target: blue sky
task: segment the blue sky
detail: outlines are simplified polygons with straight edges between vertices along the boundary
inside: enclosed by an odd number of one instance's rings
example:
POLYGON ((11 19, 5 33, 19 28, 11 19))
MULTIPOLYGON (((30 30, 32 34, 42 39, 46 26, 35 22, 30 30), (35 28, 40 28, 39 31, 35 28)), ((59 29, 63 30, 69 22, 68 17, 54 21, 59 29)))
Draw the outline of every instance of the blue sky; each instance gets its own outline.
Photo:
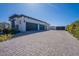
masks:
POLYGON ((22 14, 33 17, 34 18, 42 20, 48 22, 50 25, 55 26, 62 26, 67 25, 79 19, 79 4, 65 4, 67 3, 63 4, 49 3, 31 3, 33 4, 30 3, 26 4, 28 3, 24 4, 15 4, 9 3, 5 4, 1 3, 3 4, 0 3, 0 22, 8 22, 9 18, 8 17, 14 14, 22 14))

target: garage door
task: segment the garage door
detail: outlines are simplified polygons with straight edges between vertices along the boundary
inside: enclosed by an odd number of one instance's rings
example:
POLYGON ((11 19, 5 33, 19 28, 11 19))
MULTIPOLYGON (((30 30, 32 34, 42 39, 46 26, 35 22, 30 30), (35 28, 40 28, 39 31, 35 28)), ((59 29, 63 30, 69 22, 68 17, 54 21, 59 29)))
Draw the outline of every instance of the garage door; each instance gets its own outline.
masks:
POLYGON ((45 30, 45 26, 40 24, 40 30, 45 30))
POLYGON ((32 23, 26 22, 26 31, 37 31, 38 29, 38 25, 34 23, 32 23))

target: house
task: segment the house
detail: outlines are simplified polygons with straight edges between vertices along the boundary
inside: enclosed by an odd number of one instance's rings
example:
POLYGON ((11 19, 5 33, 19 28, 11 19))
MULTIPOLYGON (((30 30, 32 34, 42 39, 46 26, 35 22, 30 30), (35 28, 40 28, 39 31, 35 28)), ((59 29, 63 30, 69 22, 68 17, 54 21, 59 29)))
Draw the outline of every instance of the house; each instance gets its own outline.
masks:
POLYGON ((49 26, 50 30, 56 30, 56 26, 50 26, 50 28, 49 26))
POLYGON ((2 30, 6 28, 7 29, 11 28, 10 27, 10 24, 5 22, 1 22, 0 25, 0 30, 2 30))
POLYGON ((12 29, 18 30, 22 32, 31 31, 37 31, 44 30, 42 31, 47 30, 49 29, 49 24, 48 23, 34 18, 28 16, 22 15, 18 15, 16 14, 9 17, 10 22, 11 20, 11 25, 12 29))

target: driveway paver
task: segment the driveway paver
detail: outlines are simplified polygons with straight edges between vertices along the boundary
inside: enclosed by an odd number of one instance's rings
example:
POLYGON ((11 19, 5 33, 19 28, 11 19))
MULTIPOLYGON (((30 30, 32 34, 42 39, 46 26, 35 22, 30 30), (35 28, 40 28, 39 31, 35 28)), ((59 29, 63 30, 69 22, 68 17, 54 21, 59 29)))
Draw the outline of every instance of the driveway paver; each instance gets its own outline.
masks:
POLYGON ((73 56, 78 55, 79 57, 79 40, 78 40, 75 38, 70 34, 66 31, 64 31, 58 30, 60 31, 53 30, 49 30, 51 31, 40 32, 32 34, 22 36, 14 38, 10 40, 4 42, 0 42, 0 55, 3 56, 73 56))

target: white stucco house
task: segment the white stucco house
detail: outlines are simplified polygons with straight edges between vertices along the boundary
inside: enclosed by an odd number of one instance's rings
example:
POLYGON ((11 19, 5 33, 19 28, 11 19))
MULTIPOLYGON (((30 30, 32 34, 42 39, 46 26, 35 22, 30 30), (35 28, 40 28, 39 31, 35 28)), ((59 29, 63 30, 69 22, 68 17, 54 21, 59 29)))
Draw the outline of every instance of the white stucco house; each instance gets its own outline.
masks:
POLYGON ((28 16, 22 15, 18 15, 16 14, 9 17, 10 22, 11 20, 11 25, 12 29, 18 30, 22 32, 30 31, 34 31, 47 30, 49 29, 49 24, 48 23, 34 18, 28 16))

